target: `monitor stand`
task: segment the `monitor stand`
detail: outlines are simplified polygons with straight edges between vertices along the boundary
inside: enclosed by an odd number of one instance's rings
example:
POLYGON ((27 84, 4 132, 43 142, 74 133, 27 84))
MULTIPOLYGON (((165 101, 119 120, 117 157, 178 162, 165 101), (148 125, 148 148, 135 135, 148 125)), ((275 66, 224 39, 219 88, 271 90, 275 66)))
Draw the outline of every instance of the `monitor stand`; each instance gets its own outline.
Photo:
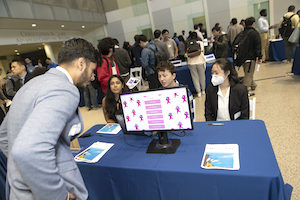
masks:
POLYGON ((174 154, 179 146, 181 142, 180 143, 180 139, 170 139, 169 141, 168 137, 167 132, 158 132, 159 139, 153 139, 149 145, 147 151, 147 153, 163 153, 174 154))

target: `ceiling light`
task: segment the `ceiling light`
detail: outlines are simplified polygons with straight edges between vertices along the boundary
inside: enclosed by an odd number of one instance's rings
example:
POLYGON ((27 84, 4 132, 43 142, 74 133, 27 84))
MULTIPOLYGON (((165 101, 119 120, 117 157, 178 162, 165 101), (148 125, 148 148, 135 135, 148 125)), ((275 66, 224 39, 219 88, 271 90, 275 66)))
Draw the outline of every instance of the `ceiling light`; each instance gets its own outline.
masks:
POLYGON ((36 27, 36 24, 34 23, 33 22, 32 27, 36 27))
POLYGON ((18 52, 17 48, 16 50, 13 51, 18 52))
POLYGON ((86 26, 82 26, 83 30, 85 27, 86 26))
POLYGON ((42 49, 40 46, 39 49, 42 49))
POLYGON ((20 55, 20 53, 17 53, 17 55, 20 55))
POLYGON ((66 27, 64 26, 66 25, 61 25, 62 28, 66 27))

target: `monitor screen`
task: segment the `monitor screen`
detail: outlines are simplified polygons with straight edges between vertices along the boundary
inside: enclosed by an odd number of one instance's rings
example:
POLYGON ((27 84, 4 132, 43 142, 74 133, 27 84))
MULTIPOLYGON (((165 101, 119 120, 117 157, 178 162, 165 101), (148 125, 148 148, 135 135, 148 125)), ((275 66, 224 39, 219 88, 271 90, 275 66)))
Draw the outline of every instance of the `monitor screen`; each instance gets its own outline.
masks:
POLYGON ((187 88, 185 86, 172 88, 152 90, 133 93, 121 94, 120 97, 122 104, 123 113, 126 129, 128 131, 161 131, 184 130, 189 130, 193 129, 193 120, 191 114, 189 103, 189 97, 187 88))

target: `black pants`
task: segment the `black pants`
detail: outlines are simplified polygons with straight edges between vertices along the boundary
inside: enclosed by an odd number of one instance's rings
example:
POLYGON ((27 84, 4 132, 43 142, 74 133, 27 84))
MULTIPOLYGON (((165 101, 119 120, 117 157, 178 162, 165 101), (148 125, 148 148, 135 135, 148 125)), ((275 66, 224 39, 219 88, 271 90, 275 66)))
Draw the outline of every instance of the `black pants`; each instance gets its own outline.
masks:
POLYGON ((157 88, 161 87, 161 85, 158 79, 158 75, 156 71, 155 73, 148 75, 147 74, 147 78, 149 85, 149 89, 157 89, 157 88))

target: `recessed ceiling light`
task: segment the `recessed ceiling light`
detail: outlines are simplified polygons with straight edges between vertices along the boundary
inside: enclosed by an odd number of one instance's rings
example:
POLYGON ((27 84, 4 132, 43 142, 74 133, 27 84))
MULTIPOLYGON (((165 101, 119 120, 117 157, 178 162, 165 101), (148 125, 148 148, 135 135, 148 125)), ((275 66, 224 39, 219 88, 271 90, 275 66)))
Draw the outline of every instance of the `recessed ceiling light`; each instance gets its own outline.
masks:
POLYGON ((66 27, 64 26, 66 25, 61 25, 62 28, 66 27))
POLYGON ((18 52, 17 55, 20 55, 18 52))
POLYGON ((40 46, 39 49, 42 49, 40 46))
POLYGON ((82 26, 83 30, 85 27, 86 26, 82 26))
POLYGON ((36 24, 34 23, 33 22, 32 27, 36 27, 36 24))
POLYGON ((16 50, 13 51, 18 52, 17 48, 16 50))

